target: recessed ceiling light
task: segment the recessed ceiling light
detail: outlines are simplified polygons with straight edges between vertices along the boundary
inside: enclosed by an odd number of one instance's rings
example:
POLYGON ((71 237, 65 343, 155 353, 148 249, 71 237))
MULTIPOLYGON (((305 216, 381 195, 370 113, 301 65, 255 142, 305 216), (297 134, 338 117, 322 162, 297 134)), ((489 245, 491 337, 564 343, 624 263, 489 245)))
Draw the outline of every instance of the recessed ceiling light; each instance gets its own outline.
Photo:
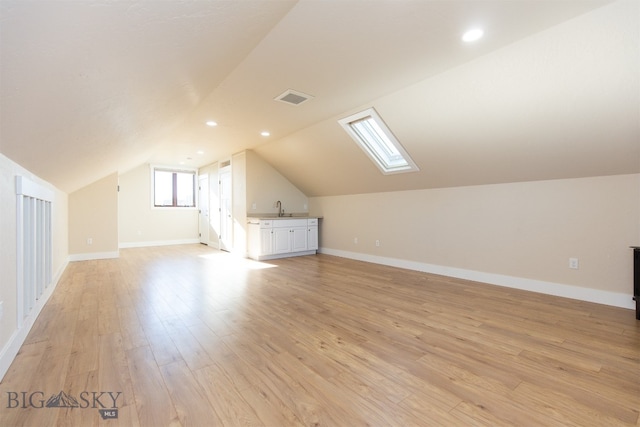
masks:
POLYGON ((483 36, 484 32, 482 29, 478 28, 474 28, 474 29, 469 30, 463 34, 462 39, 465 42, 473 42, 478 40, 483 36))
POLYGON ((207 127, 208 126, 213 127, 217 126, 217 123, 214 121, 210 121, 212 120, 206 122, 207 127))
POLYGON ((270 136, 270 133, 267 131, 263 131, 262 130, 261 135, 265 137, 270 136))
POLYGON ((203 150, 199 150, 198 149, 197 154, 202 155, 204 154, 204 151, 203 150))

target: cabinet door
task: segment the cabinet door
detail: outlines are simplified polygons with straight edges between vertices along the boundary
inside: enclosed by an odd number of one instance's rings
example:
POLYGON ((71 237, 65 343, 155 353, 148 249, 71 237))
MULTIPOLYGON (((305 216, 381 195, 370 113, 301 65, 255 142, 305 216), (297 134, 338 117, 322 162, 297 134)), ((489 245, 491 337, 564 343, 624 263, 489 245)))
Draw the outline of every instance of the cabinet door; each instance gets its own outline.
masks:
POLYGON ((304 227, 297 227, 291 229, 291 249, 293 252, 302 251, 307 251, 307 226, 304 227))
POLYGON ((273 253, 275 254, 286 253, 291 252, 291 237, 290 228, 283 228, 273 228, 273 253))
POLYGON ((260 229, 260 255, 267 255, 271 254, 273 250, 272 239, 272 229, 260 229))
POLYGON ((318 227, 316 226, 311 226, 308 228, 307 235, 308 235, 307 240, 308 250, 317 250, 318 248, 318 227))
POLYGON ((249 257, 254 258, 258 257, 260 254, 260 234, 261 230, 259 229, 259 225, 255 224, 248 224, 248 244, 247 250, 249 257))

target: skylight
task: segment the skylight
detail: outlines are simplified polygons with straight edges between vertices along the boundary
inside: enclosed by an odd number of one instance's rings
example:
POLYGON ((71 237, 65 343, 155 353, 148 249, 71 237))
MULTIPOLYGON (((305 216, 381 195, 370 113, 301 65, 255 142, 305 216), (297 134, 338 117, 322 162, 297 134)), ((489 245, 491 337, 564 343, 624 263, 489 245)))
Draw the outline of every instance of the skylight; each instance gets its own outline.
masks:
POLYGON ((391 174, 418 171, 419 169, 374 109, 371 108, 338 121, 348 133, 374 162, 382 172, 384 174, 391 174))

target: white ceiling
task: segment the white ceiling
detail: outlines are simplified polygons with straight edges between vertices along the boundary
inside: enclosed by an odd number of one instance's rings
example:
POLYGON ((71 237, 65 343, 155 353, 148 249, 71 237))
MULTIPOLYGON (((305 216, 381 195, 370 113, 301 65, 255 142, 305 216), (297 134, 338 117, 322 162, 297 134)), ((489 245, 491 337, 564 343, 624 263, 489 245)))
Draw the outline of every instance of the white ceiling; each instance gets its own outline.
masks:
POLYGON ((639 2, 587 0, 352 1, 348 0, 256 1, 1 1, 0 6, 0 152, 69 193, 115 171, 124 172, 146 162, 203 166, 245 149, 254 149, 309 196, 345 194, 640 172, 639 2), (374 105, 422 170, 416 173, 384 177, 336 123, 338 118, 374 105), (314 99, 295 107, 272 100, 288 88, 313 95, 314 99), (469 46, 459 41, 463 31, 476 24, 485 27, 485 38, 469 46), (204 125, 207 119, 220 123, 215 129, 204 125), (270 130, 271 137, 260 137, 261 130, 270 130))

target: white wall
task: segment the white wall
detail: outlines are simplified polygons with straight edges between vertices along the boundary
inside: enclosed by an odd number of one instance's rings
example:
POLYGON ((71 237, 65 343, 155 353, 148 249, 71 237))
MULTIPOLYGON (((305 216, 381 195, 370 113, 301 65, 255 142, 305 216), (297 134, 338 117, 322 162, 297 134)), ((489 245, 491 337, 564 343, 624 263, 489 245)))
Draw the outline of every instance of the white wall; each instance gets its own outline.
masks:
POLYGON ((233 244, 233 252, 245 257, 247 248, 247 216, 277 215, 278 209, 273 206, 276 201, 280 200, 287 213, 308 214, 308 198, 296 187, 257 154, 251 150, 246 150, 233 155, 231 160, 232 180, 233 244))
POLYGON ((118 177, 116 172, 74 192, 69 195, 69 248, 71 261, 94 259, 113 258, 119 257, 118 246, 118 177))
POLYGON ((232 205, 233 227, 233 253, 243 256, 246 256, 247 240, 247 204, 246 200, 247 188, 247 152, 243 151, 232 156, 231 164, 232 176, 232 205))
POLYGON ((149 164, 144 164, 119 176, 118 211, 119 244, 120 248, 127 247, 163 245, 168 244, 195 243, 199 242, 198 231, 198 212, 196 208, 151 208, 151 173, 149 164))
POLYGON ((321 228, 321 250, 326 253, 400 266, 492 283, 632 308, 632 252, 628 246, 640 244, 640 174, 559 180, 328 197, 310 198, 312 214, 324 216, 321 228), (568 269, 570 257, 579 258, 579 270, 568 269))
POLYGON ((246 193, 247 211, 250 216, 259 216, 263 214, 273 215, 278 213, 278 208, 274 207, 275 201, 281 201, 282 207, 286 213, 299 214, 308 214, 308 198, 295 186, 268 163, 252 150, 246 150, 246 157, 247 166, 246 173, 246 193))
POLYGON ((0 271, 2 278, 0 285, 0 300, 3 304, 3 314, 0 320, 0 378, 4 375, 29 330, 39 311, 57 283, 68 262, 68 198, 67 194, 57 189, 52 185, 34 175, 0 153, 0 224, 0 271), (17 258, 16 239, 17 235, 16 224, 16 203, 15 180, 16 175, 21 175, 53 191, 55 196, 52 205, 52 263, 53 283, 38 304, 21 329, 17 330, 17 275, 16 266, 17 258))

